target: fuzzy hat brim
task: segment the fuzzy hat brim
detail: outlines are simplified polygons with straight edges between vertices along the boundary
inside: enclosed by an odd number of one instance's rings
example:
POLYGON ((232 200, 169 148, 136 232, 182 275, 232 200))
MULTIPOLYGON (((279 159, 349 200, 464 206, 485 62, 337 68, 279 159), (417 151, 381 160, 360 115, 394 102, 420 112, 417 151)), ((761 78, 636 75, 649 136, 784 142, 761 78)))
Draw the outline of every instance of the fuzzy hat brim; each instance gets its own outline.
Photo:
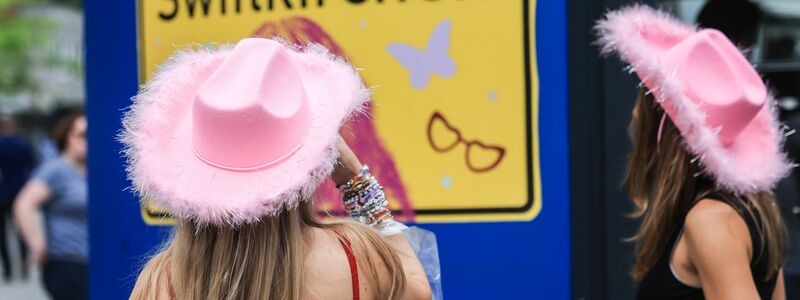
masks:
POLYGON ((123 120, 123 128, 119 138, 124 147, 123 153, 127 158, 127 173, 142 201, 151 201, 181 219, 192 220, 200 224, 233 225, 258 221, 262 217, 275 215, 310 198, 323 180, 332 172, 338 153, 336 149, 339 127, 354 113, 362 110, 370 95, 355 69, 342 59, 333 55, 323 46, 312 44, 300 50, 285 44, 303 81, 313 115, 311 128, 301 147, 292 155, 270 167, 250 172, 231 171, 211 166, 194 155, 191 144, 191 108, 197 91, 232 51, 230 47, 221 47, 211 50, 181 50, 161 65, 150 81, 143 86, 123 120))
POLYGON ((686 147, 694 154, 706 173, 713 177, 718 188, 739 194, 748 194, 772 189, 780 179, 787 175, 792 167, 782 149, 784 132, 776 117, 777 112, 771 95, 763 108, 732 144, 724 146, 715 130, 706 121, 706 114, 683 91, 683 83, 675 77, 669 66, 662 64, 659 54, 668 49, 673 42, 677 43, 697 32, 697 28, 685 24, 667 14, 643 5, 634 5, 609 13, 597 23, 596 29, 603 54, 615 53, 627 64, 630 71, 635 72, 669 114, 670 118, 681 131, 686 147))

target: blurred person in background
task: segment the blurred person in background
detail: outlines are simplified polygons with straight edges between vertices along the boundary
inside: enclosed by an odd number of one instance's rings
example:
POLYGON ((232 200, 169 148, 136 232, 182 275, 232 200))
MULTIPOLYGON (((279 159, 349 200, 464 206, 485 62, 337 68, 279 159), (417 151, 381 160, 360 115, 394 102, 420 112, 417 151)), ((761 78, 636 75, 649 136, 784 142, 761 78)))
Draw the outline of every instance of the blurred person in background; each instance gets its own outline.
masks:
POLYGON ((43 270, 43 282, 47 291, 54 300, 69 299, 88 299, 88 268, 87 209, 87 192, 86 169, 87 146, 86 137, 87 122, 83 112, 74 112, 59 120, 53 132, 53 139, 56 143, 61 154, 59 158, 46 161, 37 168, 18 196, 14 208, 15 216, 26 243, 31 253, 31 258, 43 270), (38 218, 39 210, 43 210, 45 230, 38 218))
POLYGON ((764 14, 759 5, 749 0, 709 0, 703 7, 697 18, 697 25, 703 28, 712 28, 720 31, 735 44, 740 47, 746 49, 752 48, 756 43, 761 23, 764 18, 764 14))
POLYGON ((792 169, 781 146, 783 135, 765 85, 760 77, 736 46, 720 31, 712 29, 698 30, 648 6, 634 6, 609 13, 597 26, 604 54, 616 53, 644 83, 636 101, 629 130, 634 147, 628 159, 627 178, 628 193, 636 208, 634 215, 642 220, 634 238, 636 249, 632 277, 639 282, 637 299, 785 299, 782 270, 785 244, 785 231, 778 206, 771 189, 792 169))
MULTIPOLYGON (((2 259, 3 275, 5 280, 9 281, 12 277, 12 259, 10 259, 10 247, 17 238, 16 230, 9 230, 6 226, 12 223, 12 209, 15 198, 23 186, 27 181, 34 166, 34 161, 31 147, 19 133, 15 119, 10 115, 1 115, 0 120, 0 259, 2 259)), ((22 277, 27 279, 29 267, 26 261, 26 250, 23 242, 19 240, 20 249, 22 277)))

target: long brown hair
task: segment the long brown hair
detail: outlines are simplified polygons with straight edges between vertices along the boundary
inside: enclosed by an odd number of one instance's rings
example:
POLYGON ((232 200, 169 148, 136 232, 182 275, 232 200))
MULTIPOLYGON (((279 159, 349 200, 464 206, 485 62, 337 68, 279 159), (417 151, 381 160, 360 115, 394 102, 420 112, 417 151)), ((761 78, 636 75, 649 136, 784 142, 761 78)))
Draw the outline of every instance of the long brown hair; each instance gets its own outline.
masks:
POLYGON ((276 299, 295 300, 300 299, 303 286, 303 268, 305 255, 309 250, 312 227, 341 234, 349 240, 358 265, 367 271, 361 278, 366 279, 373 289, 375 299, 398 299, 404 292, 406 279, 399 259, 393 248, 373 230, 359 223, 342 219, 323 221, 317 219, 311 209, 310 202, 305 202, 297 208, 288 210, 276 216, 263 218, 260 222, 242 225, 236 228, 212 226, 199 226, 191 222, 183 222, 176 227, 172 239, 164 250, 154 256, 144 267, 130 298, 155 300, 160 285, 167 279, 176 299, 276 299), (372 248, 389 271, 391 286, 388 290, 378 289, 376 262, 367 250, 372 248))
POLYGON ((736 196, 716 190, 713 181, 701 168, 698 161, 685 147, 680 131, 668 117, 664 120, 660 142, 658 141, 659 127, 664 116, 664 111, 652 96, 641 89, 638 96, 633 118, 629 126, 629 133, 633 142, 633 150, 628 159, 626 180, 629 196, 636 208, 631 216, 642 219, 637 233, 629 240, 635 242, 635 263, 631 275, 637 281, 643 277, 667 249, 671 235, 678 230, 688 212, 695 203, 711 193, 718 193, 730 198, 734 208, 741 214, 747 214, 755 220, 759 236, 750 238, 759 238, 767 256, 769 266, 768 279, 777 274, 784 257, 785 232, 774 196, 768 192, 749 195, 736 196))

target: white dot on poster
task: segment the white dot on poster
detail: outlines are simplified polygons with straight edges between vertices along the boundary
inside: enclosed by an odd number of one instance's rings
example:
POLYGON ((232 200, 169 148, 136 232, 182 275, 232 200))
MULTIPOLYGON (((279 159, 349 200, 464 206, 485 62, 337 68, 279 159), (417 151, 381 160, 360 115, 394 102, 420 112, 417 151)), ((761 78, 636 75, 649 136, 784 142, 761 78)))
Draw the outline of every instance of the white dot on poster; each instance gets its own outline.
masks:
POLYGON ((451 177, 446 175, 442 177, 441 182, 442 187, 448 189, 446 188, 451 188, 453 185, 453 181, 451 177))
POLYGON ((359 21, 359 26, 362 30, 366 30, 367 26, 368 25, 366 20, 363 19, 359 21))
POLYGON ((489 90, 487 94, 487 99, 490 101, 494 101, 497 97, 497 95, 495 91, 493 90, 489 90))
POLYGON ((159 38, 155 38, 153 42, 155 46, 159 46, 161 41, 160 40, 159 38))

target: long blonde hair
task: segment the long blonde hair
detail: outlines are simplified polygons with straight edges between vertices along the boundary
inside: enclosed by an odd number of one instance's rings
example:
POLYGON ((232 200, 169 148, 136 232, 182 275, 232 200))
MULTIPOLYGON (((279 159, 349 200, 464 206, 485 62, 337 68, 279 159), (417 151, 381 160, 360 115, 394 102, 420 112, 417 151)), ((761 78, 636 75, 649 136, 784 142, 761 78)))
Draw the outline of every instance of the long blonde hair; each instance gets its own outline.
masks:
POLYGON ((358 265, 368 272, 360 276, 373 286, 376 299, 398 299, 404 292, 406 279, 399 259, 393 248, 373 230, 359 223, 342 219, 327 221, 317 220, 308 201, 296 208, 290 209, 274 217, 265 217, 259 222, 240 226, 236 228, 213 226, 199 226, 191 222, 183 222, 175 228, 172 239, 161 252, 152 257, 144 267, 130 298, 155 300, 160 285, 167 279, 175 299, 300 299, 303 283, 303 266, 305 255, 309 251, 311 228, 317 228, 338 233, 350 241, 358 265), (372 248, 389 271, 391 286, 387 291, 378 288, 376 263, 368 252, 372 248))
MULTIPOLYGON (((638 281, 645 275, 667 249, 671 235, 678 230, 688 212, 695 203, 711 193, 718 193, 711 178, 706 175, 685 147, 679 130, 669 118, 664 119, 660 142, 658 141, 659 127, 664 111, 652 96, 641 90, 638 97, 633 119, 629 127, 629 133, 633 142, 633 150, 629 157, 626 178, 629 196, 635 206, 632 216, 641 219, 641 224, 637 232, 631 239, 636 245, 635 255, 636 261, 631 274, 634 279, 638 281)), ((774 197, 769 191, 756 194, 730 197, 736 210, 741 214, 748 214, 755 222, 759 236, 750 237, 760 239, 762 247, 761 253, 767 255, 768 273, 766 280, 777 274, 784 257, 785 229, 774 197)))

